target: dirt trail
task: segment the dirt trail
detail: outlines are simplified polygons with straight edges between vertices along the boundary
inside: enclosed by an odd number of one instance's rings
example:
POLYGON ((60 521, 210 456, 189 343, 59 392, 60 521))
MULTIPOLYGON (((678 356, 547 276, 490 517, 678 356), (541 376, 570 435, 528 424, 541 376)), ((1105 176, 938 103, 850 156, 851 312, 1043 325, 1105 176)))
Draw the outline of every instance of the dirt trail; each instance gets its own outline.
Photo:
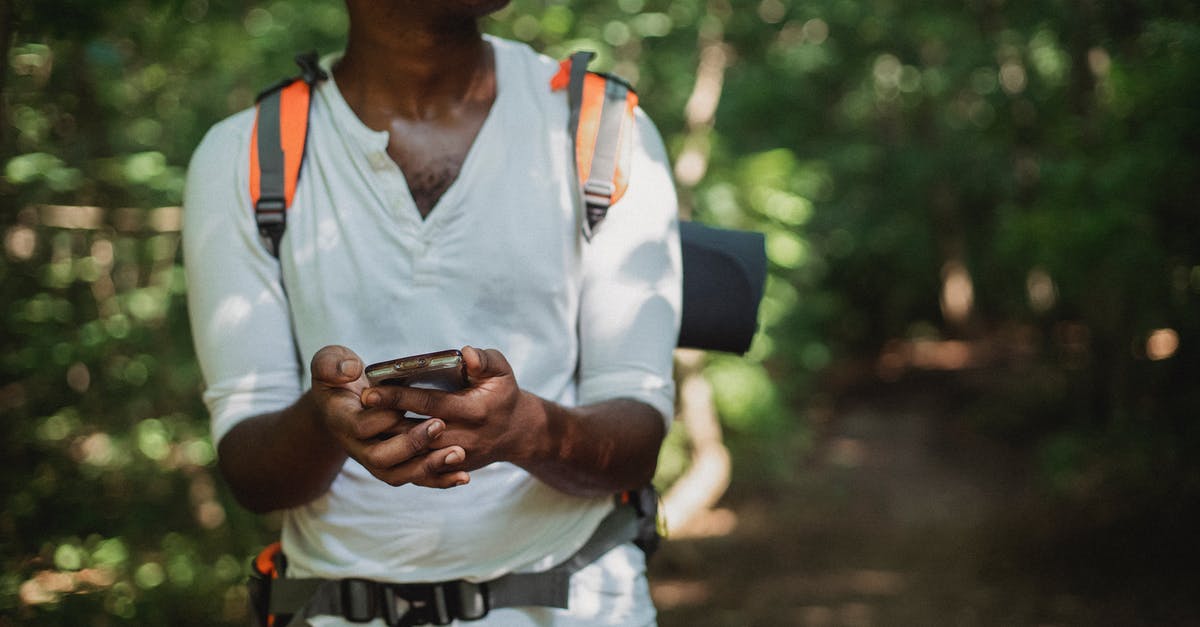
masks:
POLYGON ((774 626, 825 627, 921 626, 1200 625, 1195 601, 1184 602, 1152 581, 1128 590, 1088 587, 1089 581, 1119 579, 1120 573, 1095 574, 1087 562, 1065 565, 1039 556, 1039 542, 1028 538, 1027 518, 1032 495, 1023 457, 956 427, 955 407, 935 389, 895 386, 879 394, 843 397, 820 433, 815 449, 803 454, 796 445, 784 477, 752 471, 735 456, 735 480, 722 504, 737 520, 729 533, 706 538, 669 540, 651 564, 651 580, 663 627, 774 626), (1142 589, 1161 590, 1161 598, 1145 598, 1142 589))

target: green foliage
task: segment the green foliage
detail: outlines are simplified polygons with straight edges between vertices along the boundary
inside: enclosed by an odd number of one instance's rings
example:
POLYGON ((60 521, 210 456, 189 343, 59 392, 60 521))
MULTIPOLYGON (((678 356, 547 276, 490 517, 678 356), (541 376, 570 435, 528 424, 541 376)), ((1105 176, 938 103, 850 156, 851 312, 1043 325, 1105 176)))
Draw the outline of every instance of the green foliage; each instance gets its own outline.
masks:
POLYGON ((252 102, 256 90, 288 72, 298 46, 330 50, 338 48, 346 23, 340 3, 275 3, 251 8, 193 0, 181 2, 15 3, 16 27, 6 59, 3 179, 0 188, 5 254, 0 270, 4 323, 0 364, 1 448, 10 466, 0 481, 0 569, 0 613, 36 624, 244 624, 244 563, 271 535, 267 523, 237 508, 219 484, 184 307, 184 282, 178 256, 179 205, 187 159, 209 125, 252 102))
MULTIPOLYGON (((707 158, 704 178, 681 186, 681 198, 698 220, 766 232, 771 273, 762 310, 763 330, 746 359, 714 358, 708 370, 726 426, 736 435, 786 431, 830 364, 873 358, 895 338, 1024 338, 1032 356, 1018 359, 1018 379, 982 402, 975 426, 986 433, 1031 439, 1051 489, 1081 497, 1099 490, 1134 492, 1178 478, 1175 499, 1200 496, 1198 473, 1200 395, 1191 380, 1200 368, 1200 215, 1195 211, 1200 169, 1200 14, 1189 2, 1027 3, 944 0, 907 5, 889 0, 632 0, 576 2, 517 0, 485 26, 557 57, 586 46, 599 52, 598 66, 632 79, 675 158, 698 146, 707 158), (725 60, 715 119, 690 127, 686 113, 704 46, 722 41, 725 60), (965 267, 974 298, 964 319, 948 317, 938 303, 947 267, 965 267)), ((337 51, 347 22, 336 0, 219 3, 202 0, 8 2, 10 43, 5 59, 0 162, 0 298, 5 332, 0 339, 0 448, 9 469, 0 479, 0 614, 37 624, 241 624, 243 561, 272 534, 268 524, 233 505, 217 478, 188 330, 178 252, 178 204, 189 154, 212 123, 251 104, 256 90, 293 71, 291 56, 300 50, 337 51)), ((679 473, 678 447, 664 466, 679 473)))

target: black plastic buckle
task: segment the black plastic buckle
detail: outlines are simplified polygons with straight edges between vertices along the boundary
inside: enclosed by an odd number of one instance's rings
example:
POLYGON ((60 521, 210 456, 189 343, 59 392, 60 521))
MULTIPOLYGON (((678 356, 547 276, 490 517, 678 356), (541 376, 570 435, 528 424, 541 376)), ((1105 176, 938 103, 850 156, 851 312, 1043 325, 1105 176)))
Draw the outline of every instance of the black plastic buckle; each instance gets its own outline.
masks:
POLYGON ((260 198, 255 207, 255 217, 258 230, 270 253, 278 258, 280 245, 286 224, 286 204, 283 199, 271 198, 260 198))
POLYGON ((455 620, 473 621, 483 619, 490 610, 486 585, 459 580, 433 584, 406 584, 382 585, 379 589, 383 620, 390 627, 408 627, 427 624, 440 625, 449 625, 455 620))
POLYGON ((257 225, 261 231, 276 226, 281 226, 286 222, 286 203, 283 199, 269 198, 262 198, 255 204, 255 216, 257 225))
POLYGON ((446 601, 446 591, 442 584, 405 584, 403 585, 388 585, 383 588, 383 617, 388 627, 408 627, 427 624, 440 625, 449 625, 453 619, 446 601))
POLYGON ((269 607, 269 600, 271 580, 263 574, 257 572, 252 563, 251 574, 247 582, 247 589, 251 608, 258 625, 264 626, 268 625, 269 607))
POLYGON ((343 617, 350 622, 361 623, 369 622, 376 617, 379 604, 379 583, 362 579, 344 579, 340 581, 341 593, 341 605, 343 617))
POLYGON ((259 217, 260 225, 265 217, 269 222, 282 221, 282 216, 286 211, 287 207, 285 198, 280 198, 264 196, 259 199, 255 205, 255 213, 259 217))
POLYGON ((313 85, 317 82, 328 78, 328 74, 319 66, 319 60, 316 51, 311 51, 296 55, 295 61, 301 69, 301 78, 310 85, 313 85))
POLYGON ((653 555, 660 545, 663 532, 659 527, 658 509, 659 505, 658 494, 652 486, 646 486, 629 495, 638 517, 638 533, 634 541, 636 546, 642 549, 647 558, 653 555))
POLYGON ((488 592, 486 583, 474 583, 462 580, 445 583, 448 589, 448 597, 457 619, 470 621, 483 619, 490 612, 488 592))
POLYGON ((384 623, 390 627, 398 627, 409 624, 416 624, 409 622, 401 620, 410 619, 409 615, 412 609, 411 602, 399 593, 396 586, 384 586, 381 592, 382 616, 384 623))

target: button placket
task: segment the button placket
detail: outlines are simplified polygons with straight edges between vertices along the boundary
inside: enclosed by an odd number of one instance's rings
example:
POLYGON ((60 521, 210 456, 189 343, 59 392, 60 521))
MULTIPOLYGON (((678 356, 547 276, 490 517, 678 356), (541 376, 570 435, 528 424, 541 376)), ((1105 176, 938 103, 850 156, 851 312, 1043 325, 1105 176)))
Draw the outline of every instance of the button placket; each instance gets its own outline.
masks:
POLYGON ((428 234, 422 234, 414 241, 412 253, 414 281, 420 285, 429 285, 433 283, 437 273, 437 261, 433 246, 428 234))

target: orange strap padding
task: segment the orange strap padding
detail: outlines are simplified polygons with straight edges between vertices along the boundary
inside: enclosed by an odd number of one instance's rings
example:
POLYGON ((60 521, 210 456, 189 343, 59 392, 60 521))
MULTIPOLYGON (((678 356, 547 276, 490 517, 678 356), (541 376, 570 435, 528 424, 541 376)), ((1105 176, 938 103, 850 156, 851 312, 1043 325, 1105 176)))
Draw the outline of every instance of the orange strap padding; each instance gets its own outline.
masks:
POLYGON ((551 79, 550 86, 552 91, 558 91, 564 89, 569 85, 570 73, 572 62, 570 57, 560 61, 558 71, 551 79))
MULTIPOLYGON (((585 235, 590 236, 592 230, 604 217, 609 207, 621 199, 627 190, 638 95, 620 79, 585 70, 591 53, 577 53, 564 61, 550 83, 551 90, 568 89, 573 126, 570 130, 575 144, 576 170, 586 209, 585 235)), ((260 233, 272 254, 277 256, 286 220, 286 211, 293 203, 305 150, 312 86, 303 78, 298 78, 280 88, 268 91, 259 102, 251 138, 249 161, 249 191, 260 233)))
POLYGON ((638 96, 631 88, 627 93, 621 130, 618 136, 618 158, 613 180, 615 189, 612 202, 616 203, 624 194, 628 186, 629 166, 632 156, 632 136, 635 130, 635 112, 638 102, 638 96))
MULTIPOLYGON (((293 201, 305 149, 311 89, 309 84, 299 78, 279 91, 278 106, 279 148, 283 157, 283 194, 285 207, 290 207, 293 201)), ((251 138, 249 184, 252 204, 256 205, 264 193, 270 195, 277 192, 262 189, 262 167, 259 156, 259 123, 274 116, 263 116, 263 106, 275 106, 271 100, 265 98, 260 104, 251 138)))
POLYGON ((280 577, 277 565, 277 556, 282 552, 281 542, 276 541, 263 549, 254 560, 253 567, 259 574, 274 579, 280 577))
POLYGON ((578 52, 560 63, 559 69, 550 82, 551 90, 567 89, 571 118, 575 125, 571 130, 575 145, 576 171, 587 208, 586 234, 603 219, 608 207, 620 200, 627 189, 638 95, 621 80, 602 74, 584 71, 591 54, 578 52), (598 162, 602 171, 592 171, 598 162), (582 81, 578 76, 573 80, 572 75, 582 74, 582 81))

